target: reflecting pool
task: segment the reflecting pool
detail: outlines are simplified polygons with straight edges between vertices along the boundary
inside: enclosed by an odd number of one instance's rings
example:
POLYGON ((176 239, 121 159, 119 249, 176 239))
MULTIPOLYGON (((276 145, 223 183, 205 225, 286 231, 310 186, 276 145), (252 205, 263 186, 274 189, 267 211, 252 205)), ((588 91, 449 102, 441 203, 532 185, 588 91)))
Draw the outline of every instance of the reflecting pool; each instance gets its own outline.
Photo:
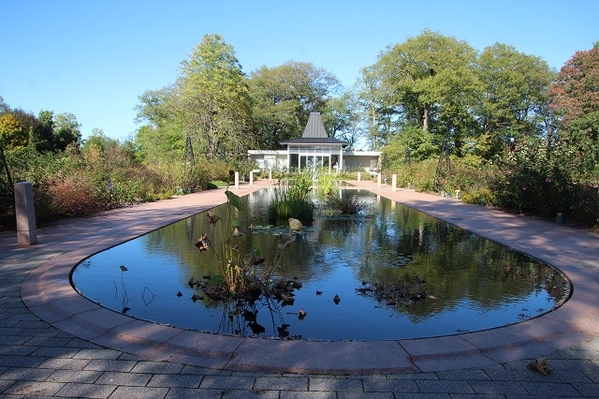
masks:
MULTIPOLYGON (((282 265, 275 278, 299 284, 292 301, 287 303, 266 298, 250 303, 233 300, 227 302, 210 300, 193 281, 215 281, 220 271, 210 253, 200 253, 194 244, 200 235, 210 232, 211 226, 204 212, 97 254, 80 263, 72 272, 72 284, 82 295, 103 306, 137 318, 182 328, 222 334, 316 340, 388 340, 442 336, 503 326, 538 316, 562 304, 570 295, 570 283, 560 272, 534 259, 460 228, 366 191, 345 189, 338 195, 358 195, 368 206, 364 214, 344 218, 317 215, 312 225, 299 234, 283 255, 282 265), (387 295, 391 287, 401 287, 406 291, 401 300, 387 295)), ((236 211, 235 217, 245 222, 247 234, 236 239, 243 255, 248 257, 257 250, 268 259, 279 233, 289 233, 288 228, 267 226, 267 207, 273 196, 273 191, 262 190, 243 198, 245 206, 243 211, 236 211)), ((223 205, 212 209, 213 214, 224 215, 229 210, 223 205)))

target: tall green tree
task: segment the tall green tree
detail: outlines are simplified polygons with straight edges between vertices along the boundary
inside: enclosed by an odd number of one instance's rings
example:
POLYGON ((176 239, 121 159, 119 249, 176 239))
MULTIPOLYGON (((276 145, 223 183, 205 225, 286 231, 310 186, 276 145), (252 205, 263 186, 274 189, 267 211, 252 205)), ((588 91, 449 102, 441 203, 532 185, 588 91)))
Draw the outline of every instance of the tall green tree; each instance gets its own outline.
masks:
POLYGON ((599 42, 590 50, 577 52, 560 70, 555 81, 550 90, 550 107, 561 116, 561 126, 559 136, 560 148, 564 156, 564 160, 577 175, 586 177, 599 176, 599 42))
POLYGON ((211 34, 204 36, 202 41, 194 47, 188 59, 182 61, 180 73, 174 84, 158 90, 148 90, 139 97, 140 103, 136 106, 137 114, 136 122, 144 124, 138 130, 136 140, 145 154, 146 160, 151 162, 159 158, 182 159, 188 137, 191 141, 195 154, 237 158, 245 154, 248 149, 254 146, 256 141, 253 133, 251 113, 251 101, 246 77, 231 45, 227 44, 221 35, 211 34))
POLYGON ((138 97, 140 103, 135 108, 137 112, 136 122, 143 125, 138 129, 135 139, 136 143, 140 146, 145 162, 155 163, 161 160, 182 160, 188 132, 188 127, 183 117, 184 113, 177 109, 174 86, 168 86, 158 90, 148 90, 138 97))
POLYGON ((507 147, 526 138, 543 136, 545 127, 544 122, 547 116, 548 89, 555 75, 545 61, 538 57, 521 53, 512 46, 497 43, 492 46, 485 48, 478 60, 479 76, 484 89, 476 107, 476 111, 482 136, 478 140, 485 149, 483 156, 488 159, 504 152, 507 147))
POLYGON ((280 148, 280 141, 300 137, 311 112, 319 112, 324 115, 327 111, 327 101, 340 92, 341 86, 339 80, 331 73, 310 63, 290 61, 278 67, 270 68, 264 66, 251 73, 249 83, 254 105, 253 110, 254 123, 259 137, 259 148, 264 149, 275 149, 280 148))
POLYGON ((188 132, 198 145, 200 151, 207 155, 234 156, 241 156, 255 144, 251 122, 251 100, 247 83, 247 79, 237 58, 233 47, 225 42, 222 36, 215 34, 205 35, 201 43, 194 47, 188 60, 183 61, 180 75, 175 85, 175 106, 188 132))
POLYGON ((326 111, 323 116, 323 123, 327 132, 329 132, 330 137, 350 143, 345 149, 348 150, 354 150, 361 142, 363 138, 366 138, 366 132, 363 123, 363 119, 356 96, 351 91, 347 91, 340 96, 331 98, 327 104, 326 111))
POLYGON ((467 138, 475 133, 476 122, 471 109, 476 97, 482 90, 476 74, 476 51, 464 41, 460 41, 426 29, 418 36, 410 38, 405 42, 391 47, 381 55, 377 63, 377 69, 382 85, 386 87, 387 93, 384 98, 389 107, 400 108, 404 127, 418 126, 425 132, 430 131, 439 143, 445 139, 449 140, 458 154, 467 138))
POLYGON ((380 65, 376 64, 372 66, 363 68, 360 72, 360 75, 356 82, 357 99, 357 103, 363 119, 370 150, 376 150, 385 145, 389 139, 399 128, 401 116, 401 107, 388 100, 391 96, 391 89, 383 83, 381 77, 380 65))

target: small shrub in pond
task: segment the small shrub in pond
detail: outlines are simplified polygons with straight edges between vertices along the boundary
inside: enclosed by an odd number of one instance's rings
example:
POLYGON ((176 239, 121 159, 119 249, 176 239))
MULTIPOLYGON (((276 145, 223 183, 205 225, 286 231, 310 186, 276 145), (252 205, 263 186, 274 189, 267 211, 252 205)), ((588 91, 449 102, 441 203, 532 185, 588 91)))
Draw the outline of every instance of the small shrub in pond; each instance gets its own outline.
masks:
POLYGON ((366 209, 367 205, 364 201, 360 200, 357 196, 353 195, 345 195, 340 197, 338 196, 330 196, 326 198, 326 207, 334 213, 341 215, 356 215, 362 212, 366 209))
POLYGON ((318 195, 322 196, 337 195, 339 191, 335 184, 335 175, 326 173, 322 171, 318 174, 317 189, 318 195))
POLYGON ((298 219, 305 225, 311 225, 313 219, 314 207, 312 200, 308 197, 312 189, 312 174, 305 172, 298 174, 294 180, 290 180, 288 188, 279 187, 275 189, 275 197, 269 206, 268 211, 268 215, 269 223, 276 225, 286 222, 290 217, 298 219))

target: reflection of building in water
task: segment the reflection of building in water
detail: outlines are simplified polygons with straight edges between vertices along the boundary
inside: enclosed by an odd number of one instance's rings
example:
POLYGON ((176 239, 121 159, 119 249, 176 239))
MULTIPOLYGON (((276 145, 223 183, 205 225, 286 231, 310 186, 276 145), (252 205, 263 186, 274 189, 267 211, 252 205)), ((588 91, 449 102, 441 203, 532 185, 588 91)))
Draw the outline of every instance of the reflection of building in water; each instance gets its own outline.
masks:
POLYGON ((348 142, 343 141, 328 137, 323 124, 320 113, 312 112, 302 136, 303 137, 279 142, 286 146, 287 150, 248 150, 248 155, 257 165, 260 170, 278 170, 301 171, 307 169, 321 168, 329 173, 346 170, 367 172, 374 171, 379 163, 381 152, 375 151, 345 151, 344 148, 348 146, 348 142))

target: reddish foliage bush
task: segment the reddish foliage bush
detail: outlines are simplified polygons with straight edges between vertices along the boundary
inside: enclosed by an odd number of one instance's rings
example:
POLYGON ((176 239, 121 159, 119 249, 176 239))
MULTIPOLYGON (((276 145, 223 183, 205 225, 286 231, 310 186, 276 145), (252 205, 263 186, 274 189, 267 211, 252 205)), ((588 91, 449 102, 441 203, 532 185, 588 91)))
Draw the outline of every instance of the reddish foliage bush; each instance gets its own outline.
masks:
POLYGON ((53 212, 55 218, 68 217, 76 217, 90 215, 99 211, 102 207, 94 195, 95 190, 92 183, 74 178, 65 178, 56 182, 50 186, 50 196, 51 208, 53 212))

